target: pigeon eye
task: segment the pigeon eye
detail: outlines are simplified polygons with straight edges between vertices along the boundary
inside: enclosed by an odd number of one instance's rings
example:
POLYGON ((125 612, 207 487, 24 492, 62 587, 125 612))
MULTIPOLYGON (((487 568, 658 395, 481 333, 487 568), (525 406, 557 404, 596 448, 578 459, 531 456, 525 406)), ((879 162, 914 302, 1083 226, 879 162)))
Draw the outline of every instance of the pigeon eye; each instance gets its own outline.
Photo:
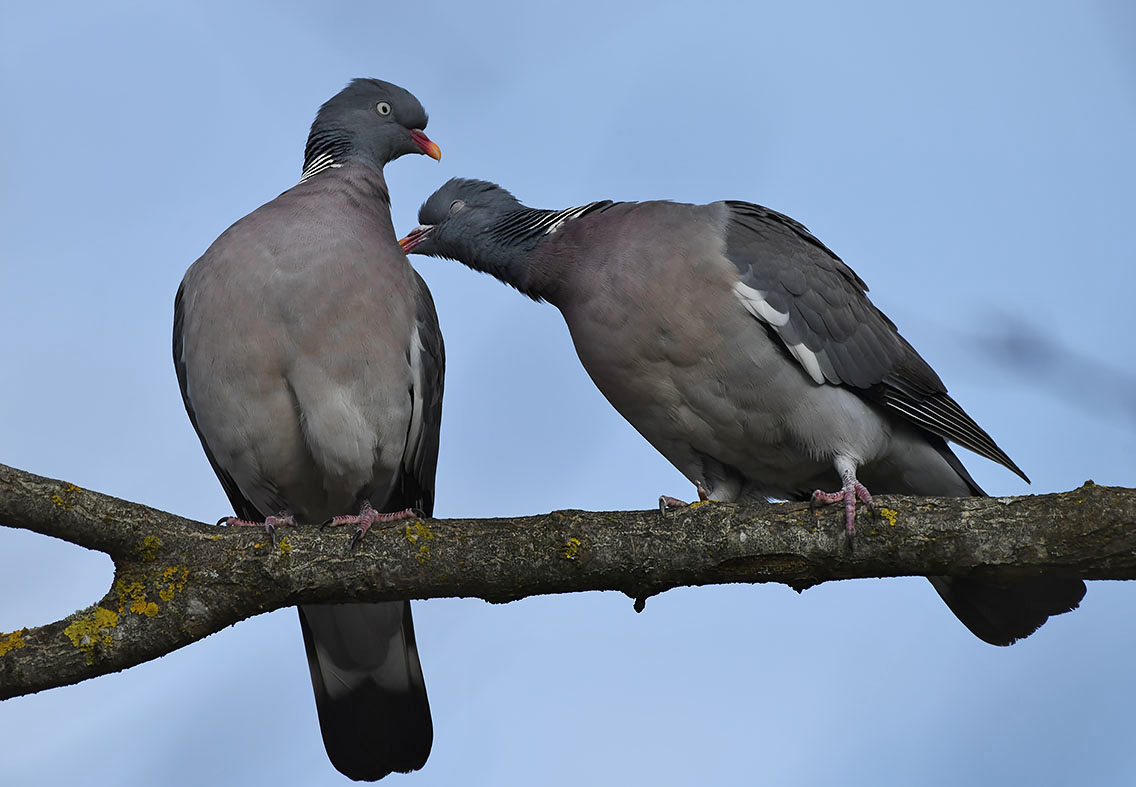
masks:
POLYGON ((453 214, 464 208, 465 204, 464 201, 459 199, 452 202, 449 208, 449 213, 453 214))
POLYGON ((376 104, 376 110, 380 116, 390 116, 392 109, 391 104, 385 101, 381 101, 376 104))

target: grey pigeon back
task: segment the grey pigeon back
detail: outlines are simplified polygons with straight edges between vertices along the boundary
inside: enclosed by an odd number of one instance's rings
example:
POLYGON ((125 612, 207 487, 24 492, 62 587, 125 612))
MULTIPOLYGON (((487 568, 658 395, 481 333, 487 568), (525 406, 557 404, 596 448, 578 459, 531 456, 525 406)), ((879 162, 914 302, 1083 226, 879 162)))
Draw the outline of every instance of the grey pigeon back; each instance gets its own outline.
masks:
MULTIPOLYGON (((584 368, 611 404, 706 496, 714 500, 811 499, 843 503, 848 541, 852 543, 857 498, 871 504, 869 488, 881 493, 956 496, 984 494, 946 443, 952 441, 1026 476, 950 396, 939 377, 868 298, 864 282, 800 223, 762 206, 736 201, 691 205, 668 202, 621 203, 599 202, 558 212, 529 209, 498 185, 454 178, 422 205, 418 226, 399 243, 409 252, 452 258, 560 308, 584 368), (839 491, 822 492, 836 480, 839 491)), ((991 644, 1006 645, 1033 632, 1051 616, 1076 608, 1086 589, 1080 579, 1044 579, 997 583, 939 577, 931 581, 951 609, 972 632, 991 644)))
MULTIPOLYGON (((173 356, 185 407, 239 520, 317 524, 336 516, 359 523, 356 539, 371 525, 411 508, 432 512, 444 373, 442 338, 430 293, 395 242, 383 166, 407 152, 441 156, 422 130, 428 119, 418 100, 401 88, 378 80, 356 79, 321 108, 310 133, 300 182, 226 230, 187 272, 175 300, 173 356)), ((308 605, 298 609, 325 746, 335 768, 355 780, 376 780, 393 771, 406 772, 423 767, 432 744, 432 725, 408 601, 379 604, 308 605)))

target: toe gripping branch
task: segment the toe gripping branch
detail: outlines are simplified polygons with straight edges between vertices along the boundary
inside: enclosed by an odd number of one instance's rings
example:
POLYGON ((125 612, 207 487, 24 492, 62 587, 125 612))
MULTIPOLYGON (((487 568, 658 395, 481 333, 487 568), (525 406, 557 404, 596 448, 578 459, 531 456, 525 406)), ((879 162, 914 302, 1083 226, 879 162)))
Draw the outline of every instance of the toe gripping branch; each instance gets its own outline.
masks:
POLYGON ((335 527, 347 525, 357 525, 348 547, 348 551, 353 550, 361 541, 369 529, 376 523, 385 523, 424 516, 424 514, 416 509, 408 508, 401 511, 386 513, 377 511, 369 502, 364 502, 359 513, 354 515, 335 516, 322 523, 321 527, 335 527))
POLYGON ((874 513, 873 501, 870 492, 855 477, 853 472, 848 471, 842 472, 843 482, 842 491, 829 493, 818 489, 812 493, 810 504, 814 506, 820 504, 831 504, 843 501, 844 505, 846 542, 850 550, 854 550, 855 526, 855 507, 857 499, 863 502, 870 512, 874 513))
MULTIPOLYGON (((658 503, 660 517, 665 518, 668 511, 686 507, 691 505, 680 499, 666 495, 660 495, 658 503)), ((710 500, 710 493, 706 488, 701 480, 696 480, 695 484, 698 497, 701 502, 705 502, 710 500)))
POLYGON ((245 527, 262 527, 269 536, 273 545, 276 546, 276 526, 295 526, 296 522, 291 512, 283 511, 277 514, 266 517, 263 522, 245 520, 234 516, 228 517, 223 517, 217 521, 218 525, 245 527))

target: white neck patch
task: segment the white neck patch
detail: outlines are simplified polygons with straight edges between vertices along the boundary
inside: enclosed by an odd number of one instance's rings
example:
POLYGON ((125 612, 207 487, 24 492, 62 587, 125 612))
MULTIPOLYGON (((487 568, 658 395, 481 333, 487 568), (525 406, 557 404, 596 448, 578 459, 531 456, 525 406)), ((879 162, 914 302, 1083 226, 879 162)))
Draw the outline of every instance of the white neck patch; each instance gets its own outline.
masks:
POLYGON ((299 183, 303 183, 315 175, 328 169, 342 167, 343 165, 335 162, 330 153, 324 153, 314 158, 303 171, 300 178, 299 183))

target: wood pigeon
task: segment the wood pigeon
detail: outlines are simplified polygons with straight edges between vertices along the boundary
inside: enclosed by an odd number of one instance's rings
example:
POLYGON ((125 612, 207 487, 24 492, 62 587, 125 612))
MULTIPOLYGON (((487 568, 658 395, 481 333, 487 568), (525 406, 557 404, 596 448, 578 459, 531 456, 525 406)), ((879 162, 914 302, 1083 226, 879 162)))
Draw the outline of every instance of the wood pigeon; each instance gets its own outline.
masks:
MULTIPOLYGON (((950 440, 1026 476, 949 395, 939 377, 868 298, 864 281, 799 222, 759 205, 734 200, 697 205, 660 201, 634 203, 601 201, 563 210, 528 209, 502 187, 480 180, 452 179, 431 195, 418 212, 420 225, 399 242, 407 252, 451 258, 561 309, 583 367, 611 404, 709 499, 723 501, 786 499, 844 503, 846 532, 851 545, 857 498, 870 505, 869 488, 878 493, 947 496, 985 494, 946 444, 950 440)), ((1040 577, 998 582, 956 576, 929 579, 956 616, 980 639, 1003 646, 1032 633, 1051 616, 1076 608, 1086 589, 1080 579, 1040 577)))
MULTIPOLYGON (((399 86, 373 79, 356 79, 321 107, 309 133, 300 182, 228 228, 188 270, 175 299, 173 355, 184 404, 210 462, 236 512, 230 524, 253 521, 268 525, 326 522, 357 524, 356 539, 372 524, 417 509, 432 512, 444 375, 444 347, 431 295, 396 242, 383 166, 406 153, 422 153, 439 160, 441 151, 423 132, 428 116, 417 99, 399 86)), ((432 725, 408 602, 300 606, 299 614, 324 742, 333 766, 354 780, 376 780, 393 771, 408 772, 422 767, 432 744, 432 725)))

